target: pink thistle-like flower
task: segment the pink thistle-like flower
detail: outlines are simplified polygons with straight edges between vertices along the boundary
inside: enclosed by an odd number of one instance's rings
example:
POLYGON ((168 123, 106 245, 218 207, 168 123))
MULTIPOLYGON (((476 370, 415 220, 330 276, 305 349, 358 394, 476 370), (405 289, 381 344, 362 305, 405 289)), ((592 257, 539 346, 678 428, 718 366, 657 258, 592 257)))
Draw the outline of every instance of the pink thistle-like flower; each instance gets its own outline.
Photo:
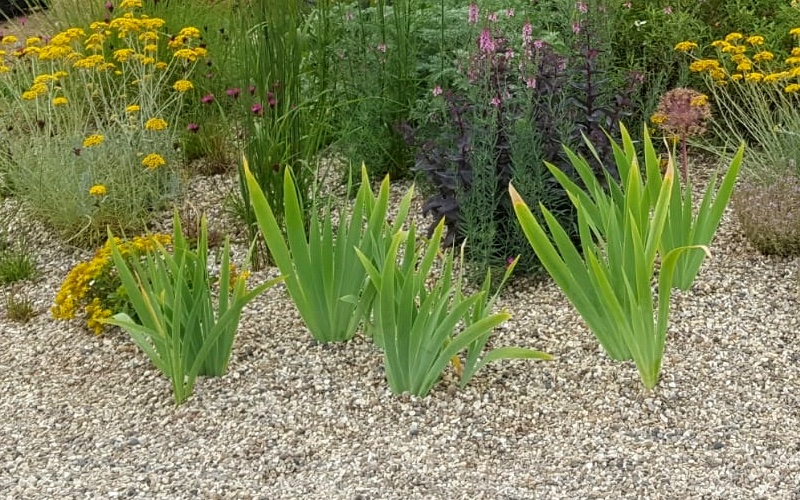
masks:
POLYGON ((490 101, 490 105, 494 106, 495 107, 499 107, 502 102, 501 98, 498 96, 494 96, 490 101))
POLYGON ((531 77, 526 79, 526 84, 527 88, 534 89, 535 89, 537 84, 536 79, 536 78, 531 77))
POLYGON ((486 54, 490 54, 494 53, 496 49, 493 36, 488 28, 484 28, 481 32, 478 42, 481 51, 486 54))
POLYGON ((487 19, 491 22, 496 22, 498 18, 497 14, 495 13, 490 13, 489 15, 488 13, 487 19))
POLYGON ((526 21, 526 22, 523 26, 522 30, 522 34, 523 42, 527 44, 531 42, 532 38, 532 25, 530 21, 526 21))
POLYGON ((188 124, 187 125, 187 130, 192 133, 197 133, 200 127, 197 123, 190 123, 188 124))
POLYGON ((471 3, 469 7, 468 22, 471 25, 475 25, 478 21, 479 13, 479 9, 476 3, 471 3))
POLYGON ((437 85, 432 89, 432 92, 433 96, 440 96, 443 92, 441 86, 437 85))
POLYGON ((272 92, 268 92, 267 95, 267 102, 270 108, 274 108, 277 104, 277 100, 272 92))
POLYGON ((256 86, 252 84, 250 84, 248 88, 248 91, 251 96, 255 95, 256 90, 256 86))
POLYGON ((254 103, 251 108, 251 111, 255 114, 259 116, 263 115, 263 106, 259 103, 254 103))
POLYGON ((510 8, 505 11, 507 17, 511 18, 515 16, 515 9, 511 8, 510 8))
POLYGON ((545 46, 545 42, 543 40, 539 39, 538 39, 532 43, 535 49, 540 50, 545 46))
POLYGON ((201 103, 205 104, 209 104, 213 102, 215 98, 213 94, 207 94, 200 99, 201 103))
POLYGON ((237 87, 233 87, 235 88, 230 88, 226 90, 226 94, 230 97, 236 99, 239 97, 241 90, 237 87))
POLYGON ((580 1, 576 3, 576 7, 579 12, 584 14, 588 12, 588 8, 587 4, 581 1, 580 1))
POLYGON ((581 26, 580 22, 576 21, 572 23, 572 30, 574 34, 579 34, 581 30, 581 26))
POLYGON ((114 9, 114 6, 112 2, 108 1, 104 4, 106 10, 111 13, 114 9))

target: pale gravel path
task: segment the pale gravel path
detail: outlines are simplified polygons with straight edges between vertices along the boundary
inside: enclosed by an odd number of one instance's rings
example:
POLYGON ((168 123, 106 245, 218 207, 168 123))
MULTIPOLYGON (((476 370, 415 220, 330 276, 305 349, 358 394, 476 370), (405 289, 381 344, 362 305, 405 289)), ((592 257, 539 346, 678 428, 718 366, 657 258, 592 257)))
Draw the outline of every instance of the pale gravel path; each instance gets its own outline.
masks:
MULTIPOLYGON (((483 370, 465 390, 458 390, 451 374, 425 399, 391 396, 384 379, 379 351, 366 339, 330 346, 314 345, 281 287, 269 290, 246 311, 227 376, 198 382, 195 396, 177 410, 173 407, 168 383, 119 331, 98 339, 73 323, 53 322, 44 312, 25 325, 10 323, 0 313, 0 498, 340 498, 344 499, 577 498, 800 498, 800 346, 798 342, 798 261, 760 256, 744 242, 729 214, 693 292, 676 294, 661 385, 651 394, 644 392, 632 363, 611 363, 553 284, 516 283, 502 299, 515 318, 496 334, 496 344, 525 345, 555 354, 553 362, 503 362, 483 370)), ((43 234, 38 250, 44 276, 24 288, 45 312, 67 270, 79 257, 43 234)))

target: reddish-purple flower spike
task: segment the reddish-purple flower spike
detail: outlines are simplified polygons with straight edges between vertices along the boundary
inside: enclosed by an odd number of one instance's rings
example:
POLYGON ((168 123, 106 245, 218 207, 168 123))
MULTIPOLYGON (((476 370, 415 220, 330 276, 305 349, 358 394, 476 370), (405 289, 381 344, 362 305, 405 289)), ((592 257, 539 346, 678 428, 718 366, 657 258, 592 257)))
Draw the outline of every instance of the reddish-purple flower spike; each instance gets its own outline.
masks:
POLYGON ((479 10, 477 4, 471 3, 469 7, 468 22, 470 25, 474 25, 478 22, 479 10))
POLYGON ((109 1, 105 3, 105 7, 108 12, 113 12, 114 8, 114 6, 112 2, 109 1))
POLYGON ((234 87, 236 88, 230 88, 226 90, 226 94, 230 97, 236 99, 238 98, 241 91, 238 87, 234 87))
POLYGON ((259 103, 254 103, 251 108, 251 111, 255 114, 260 116, 263 115, 263 106, 259 103))
POLYGON ((267 95, 267 101, 270 108, 274 108, 277 104, 277 100, 272 92, 268 92, 267 95))
POLYGON ((207 94, 200 99, 201 103, 205 104, 209 104, 213 102, 215 98, 213 94, 207 94))
POLYGON ((481 32, 479 39, 479 47, 482 52, 486 54, 491 54, 495 52, 495 45, 493 37, 489 29, 485 27, 481 32))
POLYGON ((187 130, 192 133, 197 133, 200 127, 199 124, 195 123, 189 123, 187 126, 187 130))

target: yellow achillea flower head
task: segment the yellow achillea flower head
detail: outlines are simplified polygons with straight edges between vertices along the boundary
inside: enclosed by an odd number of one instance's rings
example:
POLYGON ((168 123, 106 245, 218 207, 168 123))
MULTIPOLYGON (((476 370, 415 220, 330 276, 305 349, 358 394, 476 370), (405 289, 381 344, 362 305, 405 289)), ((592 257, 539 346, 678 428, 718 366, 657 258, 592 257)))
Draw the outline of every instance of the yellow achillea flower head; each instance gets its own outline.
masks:
POLYGON ((701 72, 719 68, 720 65, 719 61, 712 59, 703 59, 692 62, 689 67, 691 72, 701 72))
POLYGON ((173 86, 173 89, 181 93, 186 92, 193 89, 193 85, 190 81, 183 79, 176 81, 173 86))
POLYGON ((68 100, 66 97, 61 96, 53 98, 52 103, 55 106, 62 106, 68 104, 68 100))
POLYGON ((159 61, 153 66, 158 70, 162 70, 166 69, 168 65, 164 62, 163 61, 159 61))
POLYGON ((750 72, 752 73, 748 73, 745 77, 745 81, 750 82, 756 83, 760 82, 764 79, 764 75, 763 73, 755 72, 750 72))
POLYGON ((97 184, 92 186, 89 190, 89 194, 93 196, 105 196, 107 193, 107 189, 105 185, 101 184, 97 184))
POLYGON ((142 161, 142 165, 151 170, 154 170, 166 164, 166 162, 163 157, 155 153, 151 153, 144 157, 142 161))
POLYGON ((739 81, 743 79, 744 77, 744 75, 740 73, 735 73, 731 75, 731 80, 734 81, 739 81))
POLYGON ((50 82, 55 81, 58 79, 54 74, 42 74, 36 76, 33 81, 34 85, 42 83, 46 83, 50 82))
POLYGON ((131 104, 133 105, 129 105, 125 108, 125 112, 130 114, 135 113, 140 111, 140 106, 136 104, 131 104))
POLYGON ((785 93, 795 93, 799 91, 800 91, 800 84, 795 83, 789 85, 784 88, 785 93))
POLYGON ((667 119, 667 117, 665 114, 656 112, 650 118, 651 122, 657 125, 663 124, 667 119))
POLYGON ((141 8, 142 6, 142 1, 140 0, 123 0, 120 4, 120 8, 141 8))
POLYGON ((135 52, 133 48, 124 48, 116 50, 113 54, 113 58, 119 62, 123 62, 127 61, 130 56, 135 52))
POLYGON ((764 37, 759 35, 754 35, 746 38, 745 42, 749 44, 754 46, 759 45, 763 45, 765 41, 764 37))
POLYGON ((773 60, 775 56, 772 52, 767 51, 763 51, 758 53, 753 56, 753 60, 756 62, 764 62, 773 60))
POLYGON ((694 49, 698 48, 698 47, 697 43, 689 41, 682 41, 675 45, 674 50, 679 51, 687 52, 694 49))
POLYGON ((148 44, 143 47, 143 52, 157 52, 158 48, 159 47, 155 44, 148 44))
POLYGON ((166 121, 160 118, 151 118, 146 121, 145 126, 144 126, 146 130, 159 131, 166 129, 168 125, 166 121))
POLYGON ((9 45, 17 43, 18 41, 17 37, 13 35, 5 35, 0 42, 0 44, 5 45, 9 45))
POLYGON ((752 70, 752 65, 749 61, 745 60, 744 60, 737 65, 736 70, 739 71, 748 71, 752 70))
POLYGON ((26 46, 29 47, 41 44, 42 40, 40 37, 33 36, 26 39, 26 46))
POLYGON ((3 73, 9 72, 10 70, 11 69, 7 66, 0 64, 0 74, 3 73))
POLYGON ((77 60, 73 65, 73 67, 81 69, 90 69, 94 68, 100 64, 104 63, 104 58, 102 54, 96 54, 77 60))
POLYGON ((729 43, 734 41, 739 40, 744 38, 744 35, 740 33, 736 32, 732 32, 727 35, 726 36, 724 40, 729 43))
POLYGON ((83 143, 83 147, 89 148, 90 147, 96 146, 100 144, 104 141, 104 136, 100 134, 92 134, 84 139, 83 143))
POLYGON ((138 40, 146 43, 155 42, 158 40, 158 35, 156 32, 152 31, 147 31, 139 35, 138 40))
POLYGON ((193 38, 197 39, 201 37, 201 34, 199 29, 195 27, 184 27, 177 36, 187 38, 193 38))
POLYGON ((193 49, 187 48, 183 48, 174 52, 173 57, 177 59, 183 59, 188 61, 193 62, 197 60, 198 56, 197 52, 193 49))
POLYGON ((789 31, 789 33, 790 35, 795 36, 800 36, 800 28, 794 28, 789 31))
POLYGON ((731 44, 723 40, 716 40, 711 43, 712 46, 716 48, 721 49, 731 44))

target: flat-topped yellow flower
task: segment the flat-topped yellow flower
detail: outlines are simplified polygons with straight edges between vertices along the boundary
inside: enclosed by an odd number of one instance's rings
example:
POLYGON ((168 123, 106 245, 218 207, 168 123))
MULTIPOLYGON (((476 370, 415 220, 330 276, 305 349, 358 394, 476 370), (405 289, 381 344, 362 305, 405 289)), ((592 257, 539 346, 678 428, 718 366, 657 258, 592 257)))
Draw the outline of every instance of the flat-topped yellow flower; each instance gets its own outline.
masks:
POLYGON ((105 185, 99 184, 97 184, 92 186, 89 190, 89 194, 93 196, 103 196, 107 194, 107 189, 105 185))
POLYGON ((193 89, 193 85, 190 81, 183 79, 176 81, 173 86, 173 89, 181 93, 186 92, 193 89))
POLYGON ((155 153, 151 153, 144 157, 142 161, 142 165, 151 170, 154 170, 166 164, 166 162, 163 157, 155 153))
POLYGON ((104 136, 100 134, 93 134, 86 137, 83 142, 83 147, 87 148, 99 145, 104 141, 104 136))
POLYGON ((66 97, 60 96, 58 97, 53 98, 52 103, 55 106, 61 106, 66 105, 68 104, 68 100, 66 97))
POLYGON ((154 131, 160 131, 166 129, 168 125, 166 121, 160 118, 149 118, 145 123, 144 129, 154 131))
POLYGON ((125 108, 125 112, 131 114, 136 113, 140 111, 140 106, 136 104, 131 104, 133 105, 129 105, 125 108))
POLYGON ((688 51, 698 48, 698 44, 694 42, 688 41, 682 41, 675 45, 674 50, 679 51, 687 52, 688 51))

